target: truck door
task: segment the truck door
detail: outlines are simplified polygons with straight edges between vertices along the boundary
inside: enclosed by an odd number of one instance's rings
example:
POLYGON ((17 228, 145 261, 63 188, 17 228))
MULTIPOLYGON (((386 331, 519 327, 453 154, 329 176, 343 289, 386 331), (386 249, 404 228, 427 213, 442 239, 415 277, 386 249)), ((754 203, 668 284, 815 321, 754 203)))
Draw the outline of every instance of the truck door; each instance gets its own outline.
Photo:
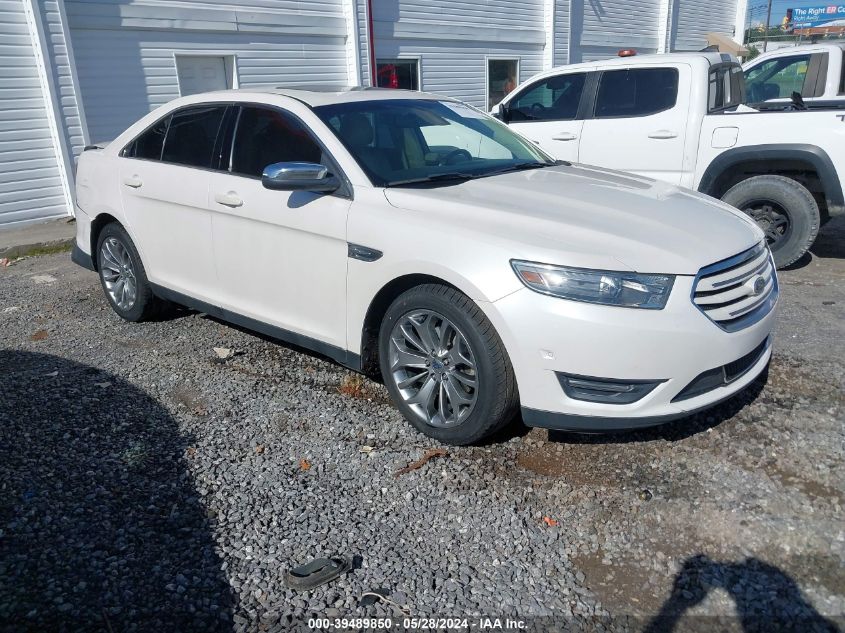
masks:
POLYGON ((684 171, 685 147, 691 83, 689 67, 664 65, 657 67, 637 67, 602 71, 599 76, 592 116, 588 116, 584 123, 579 151, 579 162, 631 172, 680 185, 684 171))
POLYGON ((504 107, 503 117, 515 130, 527 138, 539 144, 541 148, 556 158, 574 162, 579 160, 579 146, 583 120, 578 115, 587 73, 579 72, 550 76, 524 86, 508 99, 504 107))

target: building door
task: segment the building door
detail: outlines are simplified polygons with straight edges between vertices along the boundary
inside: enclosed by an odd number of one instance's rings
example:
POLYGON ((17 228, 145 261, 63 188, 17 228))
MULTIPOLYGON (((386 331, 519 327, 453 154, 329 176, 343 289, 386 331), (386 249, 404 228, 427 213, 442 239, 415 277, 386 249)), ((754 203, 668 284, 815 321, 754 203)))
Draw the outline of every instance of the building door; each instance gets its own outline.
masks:
POLYGON ((186 96, 210 91, 223 90, 232 88, 231 73, 229 69, 230 63, 225 56, 210 56, 177 55, 175 59, 180 92, 181 96, 186 96))

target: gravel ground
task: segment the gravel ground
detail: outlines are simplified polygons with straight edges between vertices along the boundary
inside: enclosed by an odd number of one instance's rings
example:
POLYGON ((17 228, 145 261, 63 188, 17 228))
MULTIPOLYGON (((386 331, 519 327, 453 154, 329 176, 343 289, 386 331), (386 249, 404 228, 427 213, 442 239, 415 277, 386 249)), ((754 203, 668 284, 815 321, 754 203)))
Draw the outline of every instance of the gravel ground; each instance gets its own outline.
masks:
POLYGON ((166 321, 134 325, 123 322, 108 308, 95 275, 70 264, 67 253, 26 259, 0 271, 0 630, 287 631, 311 617, 389 616, 400 622, 401 611, 387 603, 360 605, 362 593, 379 589, 414 616, 464 616, 477 629, 477 615, 521 617, 529 628, 621 631, 718 630, 733 631, 832 631, 845 625, 845 469, 843 360, 845 351, 845 230, 824 232, 812 259, 782 274, 782 314, 770 373, 742 395, 707 413, 655 430, 611 437, 569 435, 517 427, 483 447, 454 448, 405 474, 394 473, 438 445, 413 431, 388 402, 384 388, 322 360, 186 311, 166 321), (284 572, 290 565, 333 552, 357 557, 352 572, 308 594, 285 589, 284 572), (220 361, 212 348, 231 348, 236 355, 220 361))

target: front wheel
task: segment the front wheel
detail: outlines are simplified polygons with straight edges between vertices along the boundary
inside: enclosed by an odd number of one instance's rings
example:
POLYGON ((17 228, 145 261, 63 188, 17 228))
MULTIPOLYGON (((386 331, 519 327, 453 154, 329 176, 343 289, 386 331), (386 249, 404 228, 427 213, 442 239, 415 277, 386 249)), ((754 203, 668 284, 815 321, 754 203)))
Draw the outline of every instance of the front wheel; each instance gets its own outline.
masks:
POLYGON ((412 288, 397 298, 388 309, 381 324, 379 340, 379 357, 382 376, 393 401, 411 424, 424 434, 449 444, 461 445, 472 444, 493 433, 513 420, 519 404, 514 373, 503 344, 492 325, 475 303, 454 288, 434 283, 412 288))
POLYGON ((811 192, 797 181, 783 176, 765 175, 752 177, 740 182, 725 193, 722 200, 748 214, 764 232, 777 268, 782 268, 795 262, 809 250, 816 238, 820 224, 820 215, 818 206, 811 192))

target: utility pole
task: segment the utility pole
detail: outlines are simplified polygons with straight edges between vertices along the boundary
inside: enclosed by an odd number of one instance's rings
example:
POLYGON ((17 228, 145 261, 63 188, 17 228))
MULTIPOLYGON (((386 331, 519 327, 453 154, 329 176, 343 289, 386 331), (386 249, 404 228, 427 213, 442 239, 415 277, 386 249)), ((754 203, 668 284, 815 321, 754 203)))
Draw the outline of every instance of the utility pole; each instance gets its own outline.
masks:
POLYGON ((763 52, 765 53, 767 49, 768 38, 768 34, 770 26, 771 13, 772 7, 772 0, 768 0, 768 4, 766 21, 764 27, 764 31, 763 52))

